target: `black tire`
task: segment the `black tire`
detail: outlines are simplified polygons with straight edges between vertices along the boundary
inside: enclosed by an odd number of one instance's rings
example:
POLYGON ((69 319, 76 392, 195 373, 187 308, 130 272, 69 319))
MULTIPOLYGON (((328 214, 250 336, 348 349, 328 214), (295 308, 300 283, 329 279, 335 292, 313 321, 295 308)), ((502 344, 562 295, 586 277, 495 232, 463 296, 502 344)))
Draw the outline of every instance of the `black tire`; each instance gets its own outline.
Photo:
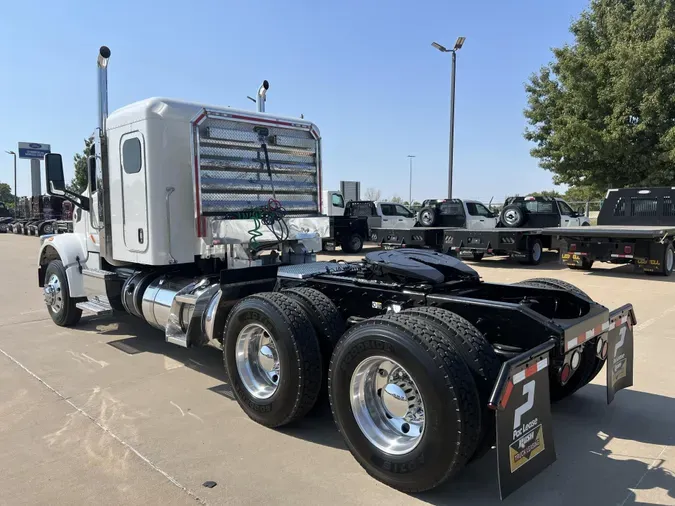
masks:
POLYGON ((673 272, 675 261, 675 254, 672 243, 670 243, 665 248, 663 257, 661 261, 661 269, 658 273, 667 277, 671 275, 673 272))
POLYGON ((480 252, 473 252, 472 255, 472 260, 476 262, 480 262, 483 258, 484 257, 484 253, 480 252))
POLYGON ((307 315, 296 301, 281 293, 263 293, 245 297, 231 309, 226 322, 223 339, 223 352, 225 365, 235 397, 242 408, 252 420, 269 427, 277 427, 287 424, 304 416, 315 404, 320 392, 322 373, 322 367, 319 344, 315 331, 307 315), (247 389, 242 382, 235 358, 237 338, 244 327, 253 323, 261 325, 274 337, 279 358, 281 378, 276 391, 267 399, 256 398, 247 389))
MULTIPOLYGON (((551 375, 550 381, 551 401, 558 401, 572 394, 582 387, 589 383, 599 373, 603 366, 605 361, 601 360, 596 356, 594 346, 587 345, 582 352, 582 358, 579 366, 567 383, 564 386, 559 383, 557 375, 551 375)), ((574 285, 564 281, 552 278, 533 278, 531 279, 515 283, 515 285, 528 286, 539 288, 556 288, 564 291, 573 293, 578 296, 592 302, 592 298, 582 290, 574 285)))
POLYGON ((590 271, 592 268, 594 262, 593 260, 589 260, 585 257, 583 258, 582 259, 582 263, 580 266, 574 265, 568 265, 568 269, 569 268, 573 270, 581 270, 590 271))
POLYGON ((364 243, 364 239, 357 233, 354 233, 341 241, 341 247, 344 252, 349 253, 357 253, 361 251, 364 243))
POLYGON ((418 216, 418 221, 422 227, 431 227, 435 226, 437 219, 437 212, 435 208, 430 206, 428 206, 421 209, 418 216))
POLYGON ((69 287, 65 269, 61 260, 53 260, 49 263, 45 272, 45 286, 54 275, 58 280, 59 288, 55 292, 54 296, 61 299, 60 309, 57 311, 50 305, 47 306, 48 311, 54 323, 59 326, 66 327, 73 326, 78 323, 82 315, 82 310, 76 307, 77 301, 70 296, 69 287))
POLYGON ((583 226, 591 226, 590 222, 584 222, 580 225, 583 226))
POLYGON ((329 375, 329 388, 331 407, 336 424, 353 456, 370 475, 389 486, 408 493, 419 492, 436 487, 463 468, 475 450, 480 432, 479 402, 476 386, 470 371, 451 340, 438 327, 425 320, 406 314, 390 314, 369 319, 353 326, 339 342, 332 357, 329 375), (369 441, 360 428, 352 411, 350 389, 352 374, 362 361, 373 356, 381 356, 395 361, 410 374, 421 395, 425 410, 425 426, 419 442, 415 448, 402 455, 395 455, 383 451, 369 441))
POLYGON ((538 288, 556 288, 564 291, 571 292, 584 298, 592 302, 592 298, 582 290, 570 283, 554 278, 532 278, 519 282, 513 284, 515 285, 526 286, 530 286, 538 288))
POLYGON ((481 425, 478 447, 473 457, 479 457, 489 450, 495 439, 495 416, 494 411, 488 409, 488 401, 501 367, 501 362, 490 343, 474 325, 462 317, 450 311, 435 307, 420 307, 403 310, 400 314, 409 314, 428 321, 433 324, 439 326, 443 331, 456 345, 456 349, 461 355, 473 376, 477 388, 480 403, 481 425))
POLYGON ((54 222, 48 222, 41 225, 38 231, 38 235, 41 236, 41 235, 50 234, 54 233, 54 226, 55 226, 54 222))
POLYGON ((528 250, 526 259, 520 262, 520 263, 528 265, 540 265, 543 255, 543 245, 540 239, 529 240, 528 250))
POLYGON ((515 204, 510 204, 503 208, 500 214, 499 220, 504 227, 511 228, 517 228, 523 226, 526 220, 525 212, 523 210, 519 205, 515 204))
MULTIPOLYGON (((295 300, 306 313, 316 333, 320 348, 324 374, 328 371, 332 354, 335 346, 346 329, 345 322, 335 304, 325 295, 317 290, 309 288, 291 288, 282 291, 282 293, 295 300)), ((321 398, 327 393, 327 381, 322 377, 321 398)))

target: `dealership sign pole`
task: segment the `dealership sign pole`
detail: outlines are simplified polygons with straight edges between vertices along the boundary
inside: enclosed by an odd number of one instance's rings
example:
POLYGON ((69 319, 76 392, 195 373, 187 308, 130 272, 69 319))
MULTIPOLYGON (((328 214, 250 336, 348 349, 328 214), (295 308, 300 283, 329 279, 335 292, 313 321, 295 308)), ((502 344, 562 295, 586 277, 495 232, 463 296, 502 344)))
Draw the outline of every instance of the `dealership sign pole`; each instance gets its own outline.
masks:
POLYGON ((31 160, 31 196, 37 196, 41 195, 41 181, 40 160, 42 160, 46 154, 51 152, 49 144, 26 142, 19 142, 18 144, 19 158, 27 159, 31 160))

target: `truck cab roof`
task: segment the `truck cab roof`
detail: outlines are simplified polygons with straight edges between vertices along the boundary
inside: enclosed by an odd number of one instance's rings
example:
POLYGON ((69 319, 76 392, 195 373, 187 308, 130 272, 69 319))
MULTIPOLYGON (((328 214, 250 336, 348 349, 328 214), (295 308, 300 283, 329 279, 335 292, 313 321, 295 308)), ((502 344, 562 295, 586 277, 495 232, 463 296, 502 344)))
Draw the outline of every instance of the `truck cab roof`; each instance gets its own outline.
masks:
POLYGON ((311 129, 320 137, 319 128, 311 122, 297 118, 272 116, 254 111, 237 109, 226 107, 161 97, 152 97, 125 106, 112 112, 107 119, 106 125, 108 129, 119 128, 141 120, 156 119, 184 122, 189 122, 197 118, 200 113, 206 109, 210 111, 220 112, 234 119, 244 120, 249 119, 268 123, 272 126, 301 125, 311 125, 311 129))

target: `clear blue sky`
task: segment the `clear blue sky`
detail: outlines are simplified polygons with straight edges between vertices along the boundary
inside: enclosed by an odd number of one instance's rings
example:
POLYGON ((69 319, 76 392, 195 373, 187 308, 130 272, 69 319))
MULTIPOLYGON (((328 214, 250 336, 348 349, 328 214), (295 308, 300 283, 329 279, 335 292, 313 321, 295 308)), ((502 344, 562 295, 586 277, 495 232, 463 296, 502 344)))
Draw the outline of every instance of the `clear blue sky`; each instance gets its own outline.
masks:
MULTIPOLYGON (((459 34, 468 38, 458 57, 455 153, 455 197, 503 200, 504 195, 552 188, 551 177, 529 155, 530 146, 523 138, 526 98, 523 85, 530 74, 552 58, 550 49, 570 41, 569 24, 588 5, 586 0, 545 1, 533 0, 465 2, 445 1, 266 1, 117 1, 104 3, 66 0, 58 2, 10 2, 4 5, 0 25, 0 149, 16 149, 17 141, 47 142, 68 161, 83 147, 83 139, 93 131, 97 121, 95 60, 99 45, 108 45, 112 52, 109 70, 109 110, 155 95, 249 109, 255 106, 245 98, 254 93, 262 79, 270 80, 267 112, 308 118, 318 125, 323 136, 324 188, 337 189, 340 180, 360 180, 363 188, 381 188, 384 197, 408 197, 408 154, 414 154, 413 199, 445 196, 447 176, 450 56, 430 47, 433 40, 450 47, 459 34)), ((19 195, 30 193, 29 160, 19 160, 19 195)), ((12 183, 12 158, 0 151, 0 181, 12 183)))

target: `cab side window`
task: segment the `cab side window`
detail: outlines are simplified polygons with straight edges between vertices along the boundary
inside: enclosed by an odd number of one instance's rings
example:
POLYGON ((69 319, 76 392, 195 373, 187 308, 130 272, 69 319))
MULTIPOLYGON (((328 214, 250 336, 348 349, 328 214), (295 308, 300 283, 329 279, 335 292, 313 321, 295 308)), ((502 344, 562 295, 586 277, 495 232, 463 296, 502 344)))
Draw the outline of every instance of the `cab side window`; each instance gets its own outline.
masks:
POLYGON ((396 215, 406 217, 410 217, 412 216, 410 211, 403 206, 401 205, 396 205, 396 215))
POLYGON ((397 214, 396 211, 396 206, 391 204, 381 204, 381 210, 383 215, 388 216, 394 216, 397 214))
POLYGON ((480 216, 487 217, 492 216, 490 212, 484 205, 477 203, 466 203, 468 213, 472 216, 480 216))
POLYGON ((124 171, 129 174, 132 174, 140 172, 142 165, 141 144, 139 139, 134 137, 135 138, 130 138, 124 141, 122 148, 123 164, 124 171))
POLYGON ((333 206, 336 207, 340 208, 344 208, 344 202, 343 197, 339 194, 332 194, 331 201, 333 206))

